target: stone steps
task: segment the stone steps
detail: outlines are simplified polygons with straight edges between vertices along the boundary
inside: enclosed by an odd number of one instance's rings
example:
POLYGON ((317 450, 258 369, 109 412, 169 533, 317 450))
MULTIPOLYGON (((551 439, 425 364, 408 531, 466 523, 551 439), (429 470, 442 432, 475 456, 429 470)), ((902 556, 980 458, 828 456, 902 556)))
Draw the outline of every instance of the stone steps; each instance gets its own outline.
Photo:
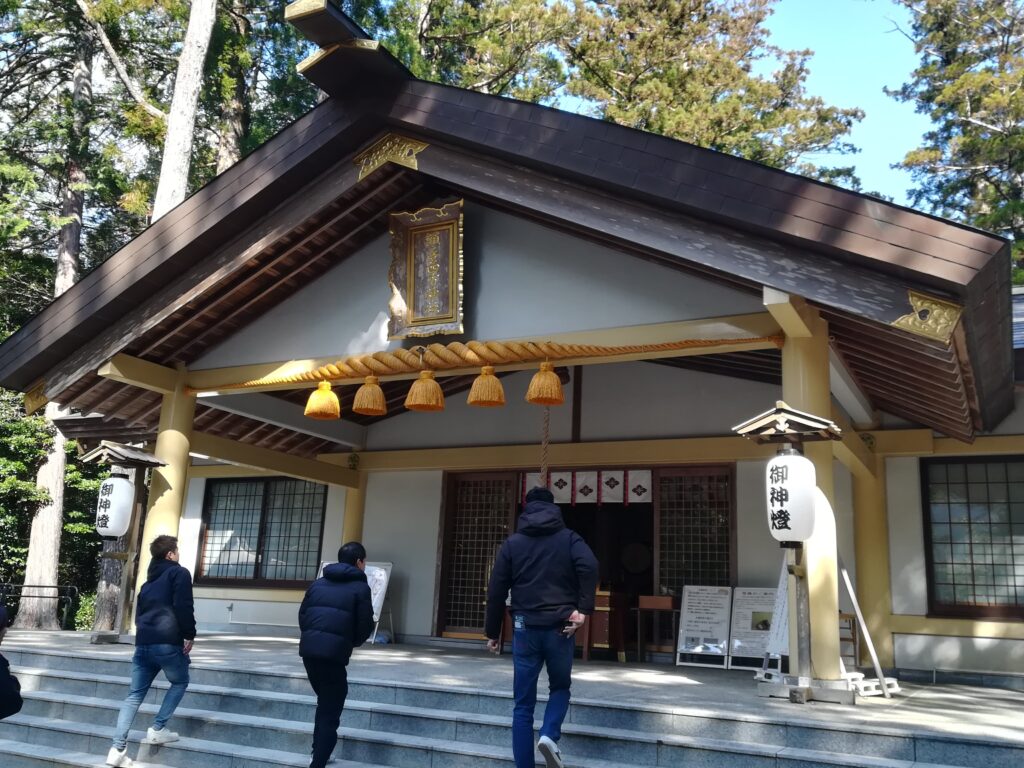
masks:
MULTIPOLYGON (((568 765, 577 768, 637 768, 643 766, 700 766, 704 768, 926 768, 997 768, 1024 764, 1024 746, 879 727, 860 727, 855 734, 827 722, 665 706, 636 707, 616 703, 574 700, 560 742, 568 765)), ((511 696, 507 693, 371 680, 352 680, 337 755, 355 766, 438 766, 490 768, 511 768, 511 696)), ((177 768, 272 768, 307 764, 315 701, 302 674, 237 670, 194 665, 190 687, 170 726, 184 737, 175 744, 141 748, 141 761, 177 768)), ((27 701, 23 713, 0 723, 0 737, 32 747, 62 750, 61 755, 17 753, 22 765, 89 765, 102 763, 120 704, 127 691, 130 660, 22 650, 8 653, 27 701)), ((139 714, 129 754, 134 755, 167 685, 161 676, 139 714)))

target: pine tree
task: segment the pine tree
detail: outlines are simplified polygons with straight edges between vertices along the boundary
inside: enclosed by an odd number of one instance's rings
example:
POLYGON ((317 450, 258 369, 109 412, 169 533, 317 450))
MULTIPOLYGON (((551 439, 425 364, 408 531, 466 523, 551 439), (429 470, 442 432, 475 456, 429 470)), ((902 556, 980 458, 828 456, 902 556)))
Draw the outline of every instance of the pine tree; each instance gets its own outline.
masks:
POLYGON ((908 32, 922 58, 910 81, 892 95, 917 105, 917 110, 930 116, 935 127, 923 137, 922 145, 906 155, 902 166, 911 170, 917 186, 911 192, 912 202, 942 216, 953 218, 1013 238, 1015 282, 1024 283, 1024 270, 1020 266, 1024 253, 1024 89, 1024 3, 1020 0, 896 0, 912 12, 912 27, 908 32))

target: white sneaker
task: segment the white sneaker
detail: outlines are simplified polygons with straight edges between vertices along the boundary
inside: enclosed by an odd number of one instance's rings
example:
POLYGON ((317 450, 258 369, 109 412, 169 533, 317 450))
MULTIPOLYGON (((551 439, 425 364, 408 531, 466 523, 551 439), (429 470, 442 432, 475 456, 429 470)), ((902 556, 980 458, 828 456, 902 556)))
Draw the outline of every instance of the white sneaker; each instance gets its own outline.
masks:
POLYGON ((125 768, 129 768, 133 765, 133 761, 127 755, 127 747, 123 750, 118 751, 115 747, 111 747, 106 758, 106 765, 125 768))
POLYGON ((179 740, 179 735, 165 728, 160 730, 149 727, 147 730, 146 743, 156 745, 170 743, 179 740))
POLYGON ((546 735, 542 735, 538 742, 538 750, 544 759, 546 764, 546 768, 565 768, 557 744, 546 735))

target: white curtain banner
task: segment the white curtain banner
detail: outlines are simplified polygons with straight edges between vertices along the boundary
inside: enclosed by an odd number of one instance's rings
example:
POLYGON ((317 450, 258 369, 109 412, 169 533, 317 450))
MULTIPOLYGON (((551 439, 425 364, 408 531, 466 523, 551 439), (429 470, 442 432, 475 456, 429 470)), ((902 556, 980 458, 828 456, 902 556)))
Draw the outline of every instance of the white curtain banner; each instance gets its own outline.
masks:
POLYGON ((652 499, 652 474, 650 470, 630 470, 628 473, 628 503, 650 503, 652 499))
POLYGON ((525 473, 523 476, 523 486, 521 490, 521 503, 525 503, 526 494, 532 489, 541 485, 541 476, 539 472, 537 473, 525 473))
POLYGON ((599 500, 598 471, 581 471, 575 473, 575 504, 596 504, 599 500))
POLYGON ((622 503, 624 496, 624 474, 622 470, 599 471, 599 503, 622 503))
POLYGON ((573 499, 573 472, 552 472, 551 476, 550 489, 554 497, 555 504, 571 504, 573 499))

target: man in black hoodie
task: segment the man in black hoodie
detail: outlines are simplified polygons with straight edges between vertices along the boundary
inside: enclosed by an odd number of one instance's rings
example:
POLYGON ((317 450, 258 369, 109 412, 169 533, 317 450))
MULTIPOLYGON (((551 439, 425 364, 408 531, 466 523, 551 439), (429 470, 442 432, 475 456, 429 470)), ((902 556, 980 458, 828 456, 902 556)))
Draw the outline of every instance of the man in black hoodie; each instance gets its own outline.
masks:
MULTIPOLYGON (((0 720, 15 714, 21 710, 23 703, 20 693, 20 683, 9 671, 9 662, 0 654, 0 720)), ((8 613, 4 606, 0 604, 0 643, 4 639, 9 621, 8 613)))
POLYGON ((578 534, 566 528, 560 510, 548 488, 536 487, 529 492, 515 532, 502 544, 492 570, 488 590, 485 626, 489 650, 498 653, 507 595, 510 589, 513 624, 514 704, 512 729, 513 751, 516 768, 534 768, 533 727, 538 678, 542 665, 547 667, 550 691, 537 747, 549 768, 563 768, 558 743, 569 704, 575 633, 593 611, 597 584, 598 564, 592 551, 578 534))
POLYGON ((130 766, 134 763, 126 755, 128 734, 137 712, 157 674, 163 670, 170 684, 154 722, 147 732, 146 743, 163 744, 178 740, 178 735, 165 727, 183 697, 189 682, 189 656, 196 633, 191 575, 179 562, 178 543, 174 536, 160 535, 149 545, 152 558, 145 583, 139 592, 136 607, 136 647, 133 659, 130 691, 120 710, 112 746, 105 762, 110 766, 130 766))
POLYGON ((353 649, 363 644, 373 629, 371 594, 365 574, 366 550, 360 542, 349 542, 341 547, 338 553, 339 562, 325 566, 323 573, 307 590, 299 610, 300 644, 299 651, 310 683, 317 697, 310 768, 324 768, 330 759, 338 740, 337 731, 348 690, 346 667, 353 649))

